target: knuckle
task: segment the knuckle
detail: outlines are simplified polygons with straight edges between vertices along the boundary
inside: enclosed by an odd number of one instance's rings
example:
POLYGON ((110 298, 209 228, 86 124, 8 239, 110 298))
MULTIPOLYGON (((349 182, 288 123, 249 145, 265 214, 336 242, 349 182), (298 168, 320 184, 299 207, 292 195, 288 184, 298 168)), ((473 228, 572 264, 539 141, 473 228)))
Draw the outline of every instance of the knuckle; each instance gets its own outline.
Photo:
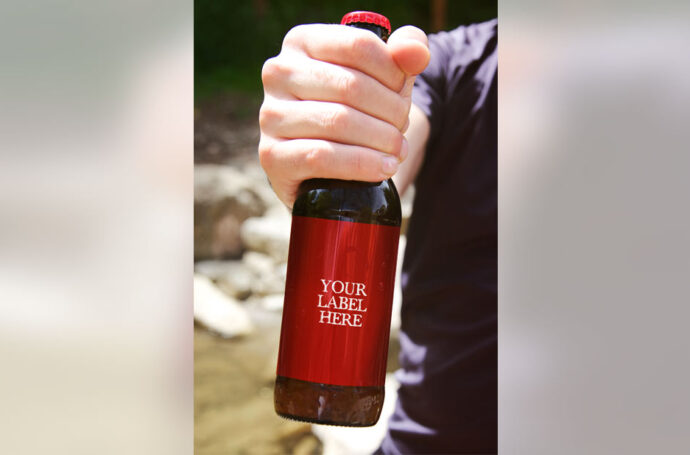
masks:
POLYGON ((268 59, 264 63, 262 67, 261 75, 262 81, 264 86, 268 85, 276 79, 278 69, 276 63, 277 57, 273 57, 268 59))
POLYGON ((272 169, 274 160, 275 150, 274 146, 275 144, 262 138, 259 144, 258 149, 259 160, 262 167, 265 171, 272 169))
POLYGON ((338 131, 343 131, 347 130, 349 122, 349 110, 344 106, 340 105, 336 105, 326 113, 323 118, 323 127, 329 130, 338 131))
POLYGON ((358 91, 359 85, 355 76, 347 72, 346 72, 336 78, 336 89, 339 99, 344 101, 349 99, 356 98, 358 91))
POLYGON ((368 36, 368 34, 358 34, 353 36, 350 44, 350 48, 352 55, 355 59, 361 59, 366 57, 370 55, 374 52, 375 47, 377 43, 373 40, 377 38, 372 33, 372 36, 368 36))
POLYGON ((264 102, 261 107, 259 113, 259 124, 261 131, 265 132, 265 131, 269 130, 282 118, 282 114, 278 108, 272 103, 264 102))
POLYGON ((314 174, 318 174, 325 166, 325 162, 327 158, 327 152, 325 148, 321 145, 315 144, 305 151, 303 162, 304 165, 307 170, 314 174))
POLYGON ((283 40, 283 47, 301 47, 304 41, 307 25, 302 24, 293 27, 288 31, 283 40))
POLYGON ((279 55, 266 60, 262 68, 261 75, 264 87, 270 90, 275 85, 290 75, 291 71, 290 67, 279 55))

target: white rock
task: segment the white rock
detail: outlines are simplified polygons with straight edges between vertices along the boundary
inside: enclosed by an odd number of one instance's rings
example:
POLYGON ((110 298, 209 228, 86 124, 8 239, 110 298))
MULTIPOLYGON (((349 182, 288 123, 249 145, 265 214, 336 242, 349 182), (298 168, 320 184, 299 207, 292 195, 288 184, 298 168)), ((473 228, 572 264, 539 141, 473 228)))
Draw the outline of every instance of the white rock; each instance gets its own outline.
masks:
POLYGON ((250 334, 253 330, 253 326, 246 310, 234 299, 221 292, 206 276, 195 274, 194 279, 194 317, 196 321, 225 337, 232 337, 250 334))
POLYGON ((260 306, 264 309, 268 311, 273 311, 278 312, 282 311, 284 300, 284 294, 273 294, 275 295, 264 296, 260 301, 260 306))
POLYGON ((289 245, 289 241, 291 221, 290 216, 284 215, 285 216, 254 217, 247 219, 243 224, 241 230, 241 235, 242 241, 246 249, 261 252, 269 255, 277 261, 283 262, 287 260, 289 245))
POLYGON ((264 216, 269 217, 285 217, 290 218, 289 221, 291 221, 291 213, 289 209, 281 203, 280 205, 274 205, 269 207, 264 214, 264 216))
POLYGON ((401 309, 402 301, 401 278, 402 265, 403 261, 406 244, 406 236, 401 236, 399 240, 395 284, 391 317, 391 333, 394 334, 391 338, 397 338, 397 332, 399 332, 401 324, 401 309))
POLYGON ((242 259, 242 263, 251 271, 255 274, 261 276, 273 273, 275 266, 275 261, 269 256, 265 254, 251 251, 244 252, 242 259))
POLYGON ((284 280, 286 279, 287 271, 287 263, 280 263, 275 269, 276 273, 280 278, 284 280))
POLYGON ((195 202, 204 202, 225 203, 233 206, 240 216, 246 217, 259 215, 265 212, 266 208, 262 201, 259 197, 251 179, 238 170, 230 166, 207 164, 194 166, 195 202))
POLYGON ((242 300, 247 298, 251 294, 253 283, 257 280, 257 276, 241 261, 208 260, 195 263, 195 272, 210 278, 223 292, 232 297, 242 300))
POLYGON ((196 260, 239 256, 242 251, 242 244, 240 236, 240 226, 245 219, 263 214, 266 209, 266 204, 253 186, 253 181, 238 170, 228 166, 204 164, 194 166, 194 256, 196 260))
POLYGON ((385 437, 388 421, 394 410, 397 397, 397 391, 399 384, 392 373, 386 375, 384 403, 380 419, 375 426, 358 428, 321 425, 312 425, 312 432, 323 442, 323 455, 368 455, 372 453, 378 448, 385 437))
POLYGON ((415 192, 415 188, 412 184, 401 198, 401 206, 402 216, 401 233, 405 235, 409 224, 409 220, 412 214, 413 208, 414 198, 415 192))
POLYGON ((252 282, 252 293, 261 296, 265 296, 284 293, 285 289, 285 278, 280 276, 275 272, 257 277, 257 279, 252 282))
POLYGON ((276 265, 276 261, 268 255, 257 252, 249 251, 244 254, 242 261, 247 270, 251 271, 254 275, 251 285, 251 293, 259 296, 263 296, 275 294, 283 294, 285 287, 285 273, 286 265, 281 263, 276 265))
POLYGON ((261 198, 264 203, 269 209, 276 208, 281 208, 286 211, 287 209, 274 193, 270 185, 266 175, 262 168, 258 164, 252 163, 248 163, 242 170, 243 174, 252 181, 252 187, 261 198))

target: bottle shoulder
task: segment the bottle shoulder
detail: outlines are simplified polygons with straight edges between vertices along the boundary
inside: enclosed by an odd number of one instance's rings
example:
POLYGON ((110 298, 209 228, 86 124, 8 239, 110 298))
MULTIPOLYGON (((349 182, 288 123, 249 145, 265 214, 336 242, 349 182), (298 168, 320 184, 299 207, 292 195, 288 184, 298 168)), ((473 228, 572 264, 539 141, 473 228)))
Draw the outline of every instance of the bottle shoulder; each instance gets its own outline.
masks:
POLYGON ((380 182, 366 182, 329 179, 311 179, 303 182, 299 187, 297 197, 293 207, 293 215, 304 216, 345 221, 396 226, 400 226, 402 218, 399 195, 391 178, 380 182))

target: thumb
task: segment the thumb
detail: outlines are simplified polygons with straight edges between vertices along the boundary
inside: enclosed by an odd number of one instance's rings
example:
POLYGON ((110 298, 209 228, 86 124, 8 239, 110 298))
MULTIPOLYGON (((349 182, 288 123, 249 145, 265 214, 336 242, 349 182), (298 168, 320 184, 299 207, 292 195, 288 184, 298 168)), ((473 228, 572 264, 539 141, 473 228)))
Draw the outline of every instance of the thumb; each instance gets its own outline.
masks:
POLYGON ((399 68, 410 76, 414 76, 422 72, 426 67, 429 61, 430 56, 427 37, 425 33, 417 27, 411 26, 405 26, 398 29, 390 35, 387 44, 392 56, 399 68))

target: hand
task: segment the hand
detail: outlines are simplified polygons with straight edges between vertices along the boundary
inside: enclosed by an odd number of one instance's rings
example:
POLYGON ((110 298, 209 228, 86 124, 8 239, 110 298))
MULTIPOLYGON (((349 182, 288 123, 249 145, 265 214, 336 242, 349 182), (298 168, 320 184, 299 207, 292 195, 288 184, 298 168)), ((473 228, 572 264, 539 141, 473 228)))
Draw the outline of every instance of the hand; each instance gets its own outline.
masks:
POLYGON ((408 153, 408 146, 403 134, 408 126, 412 87, 416 75, 423 71, 429 61, 428 38, 419 28, 408 26, 396 30, 386 43, 369 31, 341 25, 312 24, 295 27, 286 35, 279 55, 266 61, 262 71, 265 97, 260 112, 261 137, 259 147, 259 158, 275 192, 288 207, 292 207, 299 184, 309 178, 329 178, 366 181, 382 181, 392 176, 408 153))

